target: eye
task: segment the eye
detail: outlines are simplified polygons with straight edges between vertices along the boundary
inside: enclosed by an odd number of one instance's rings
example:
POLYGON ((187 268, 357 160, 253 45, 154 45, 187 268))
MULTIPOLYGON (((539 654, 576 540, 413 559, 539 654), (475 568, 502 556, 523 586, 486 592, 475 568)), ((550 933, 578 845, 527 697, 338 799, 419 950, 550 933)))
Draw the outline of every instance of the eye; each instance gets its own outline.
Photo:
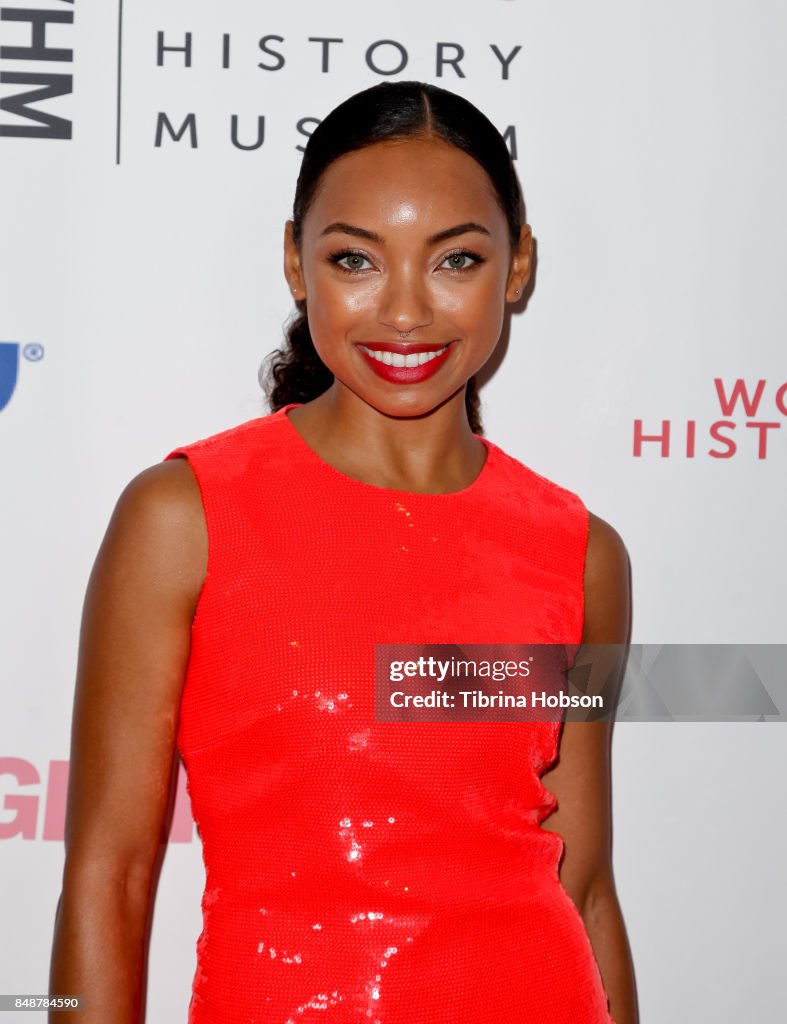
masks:
POLYGON ((330 254, 329 260, 346 272, 352 273, 368 269, 372 266, 367 257, 361 252, 353 250, 343 250, 330 254))
POLYGON ((451 253, 445 257, 440 266, 446 266, 448 270, 460 271, 467 270, 484 262, 484 259, 476 253, 468 250, 461 250, 451 253))

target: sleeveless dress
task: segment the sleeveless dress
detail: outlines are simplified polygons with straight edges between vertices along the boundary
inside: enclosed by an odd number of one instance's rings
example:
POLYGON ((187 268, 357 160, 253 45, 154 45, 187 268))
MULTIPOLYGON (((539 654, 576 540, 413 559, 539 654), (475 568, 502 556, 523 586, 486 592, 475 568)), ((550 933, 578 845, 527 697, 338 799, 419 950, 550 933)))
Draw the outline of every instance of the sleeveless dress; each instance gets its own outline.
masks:
POLYGON ((580 643, 583 622, 583 572, 589 515, 579 498, 534 472, 481 436, 488 457, 478 478, 462 491, 431 495, 392 490, 354 480, 322 461, 286 417, 293 404, 173 451, 164 458, 187 457, 201 489, 209 541, 208 568, 195 615, 176 738, 202 843, 206 879, 188 1024, 610 1024, 607 999, 583 920, 558 879, 563 839, 539 826, 557 803, 539 778, 556 757, 561 722, 376 721, 374 710, 375 644, 580 643))

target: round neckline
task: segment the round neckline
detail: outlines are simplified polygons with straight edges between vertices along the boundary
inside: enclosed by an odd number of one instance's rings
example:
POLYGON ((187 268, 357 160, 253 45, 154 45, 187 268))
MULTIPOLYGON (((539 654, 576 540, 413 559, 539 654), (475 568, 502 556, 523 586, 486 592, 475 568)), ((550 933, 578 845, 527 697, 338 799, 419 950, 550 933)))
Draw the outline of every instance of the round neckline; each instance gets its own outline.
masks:
POLYGON ((410 498, 448 498, 463 497, 478 490, 489 475, 494 453, 494 446, 489 440, 474 432, 475 437, 480 440, 486 449, 486 458, 479 473, 471 483, 459 490, 447 492, 416 492, 384 487, 356 479, 340 471, 320 457, 300 434, 287 414, 289 410, 298 407, 304 403, 293 402, 281 407, 276 414, 285 422, 296 443, 314 463, 338 479, 355 486, 382 494, 388 494, 410 498))

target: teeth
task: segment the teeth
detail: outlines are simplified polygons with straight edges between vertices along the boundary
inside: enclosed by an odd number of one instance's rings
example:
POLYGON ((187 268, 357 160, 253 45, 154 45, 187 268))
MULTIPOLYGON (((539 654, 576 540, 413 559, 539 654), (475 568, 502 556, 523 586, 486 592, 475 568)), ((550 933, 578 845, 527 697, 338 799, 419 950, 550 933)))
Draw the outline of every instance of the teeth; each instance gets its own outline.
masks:
POLYGON ((358 345, 362 350, 378 361, 390 366, 401 367, 414 367, 421 366, 446 352, 447 345, 438 350, 431 352, 410 353, 406 355, 387 351, 372 350, 362 345, 358 345))

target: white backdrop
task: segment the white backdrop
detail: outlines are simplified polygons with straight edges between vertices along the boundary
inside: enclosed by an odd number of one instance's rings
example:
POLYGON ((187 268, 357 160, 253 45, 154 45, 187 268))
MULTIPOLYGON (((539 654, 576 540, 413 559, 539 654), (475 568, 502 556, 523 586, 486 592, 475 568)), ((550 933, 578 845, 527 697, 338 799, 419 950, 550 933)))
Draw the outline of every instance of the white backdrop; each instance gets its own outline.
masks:
MULTIPOLYGON (((46 992, 54 912, 63 860, 62 822, 79 620, 88 574, 115 501, 130 478, 177 446, 265 412, 257 382, 258 364, 279 342, 291 303, 281 273, 280 242, 298 168, 301 118, 321 118, 340 100, 408 60, 397 77, 428 79, 467 95, 516 138, 518 167, 538 248, 537 286, 524 315, 516 315, 484 378, 482 396, 486 435, 530 466, 580 494, 626 540, 633 567, 636 643, 777 643, 785 641, 784 568, 787 434, 785 125, 787 8, 774 0, 610 0, 553 4, 515 0, 400 0, 391 7, 294 0, 287 5, 139 0, 92 5, 80 0, 13 0, 0 4, 0 398, 3 701, 0 719, 0 876, 3 884, 0 992, 46 992), (19 73, 64 76, 59 94, 31 105, 56 117, 54 139, 20 133, 42 124, 8 99, 34 87, 20 84, 19 73), (72 52, 69 60, 31 51, 31 22, 17 19, 33 7, 74 17, 46 24, 45 46, 72 52), (635 447, 638 420, 641 434, 670 436, 635 447)), ((784 724, 622 724, 614 743, 615 869, 637 970, 643 1024, 783 1020, 787 900, 779 868, 787 861, 784 724)), ((185 1021, 194 966, 203 873, 198 839, 181 804, 160 880, 150 955, 148 1023, 185 1021)))

